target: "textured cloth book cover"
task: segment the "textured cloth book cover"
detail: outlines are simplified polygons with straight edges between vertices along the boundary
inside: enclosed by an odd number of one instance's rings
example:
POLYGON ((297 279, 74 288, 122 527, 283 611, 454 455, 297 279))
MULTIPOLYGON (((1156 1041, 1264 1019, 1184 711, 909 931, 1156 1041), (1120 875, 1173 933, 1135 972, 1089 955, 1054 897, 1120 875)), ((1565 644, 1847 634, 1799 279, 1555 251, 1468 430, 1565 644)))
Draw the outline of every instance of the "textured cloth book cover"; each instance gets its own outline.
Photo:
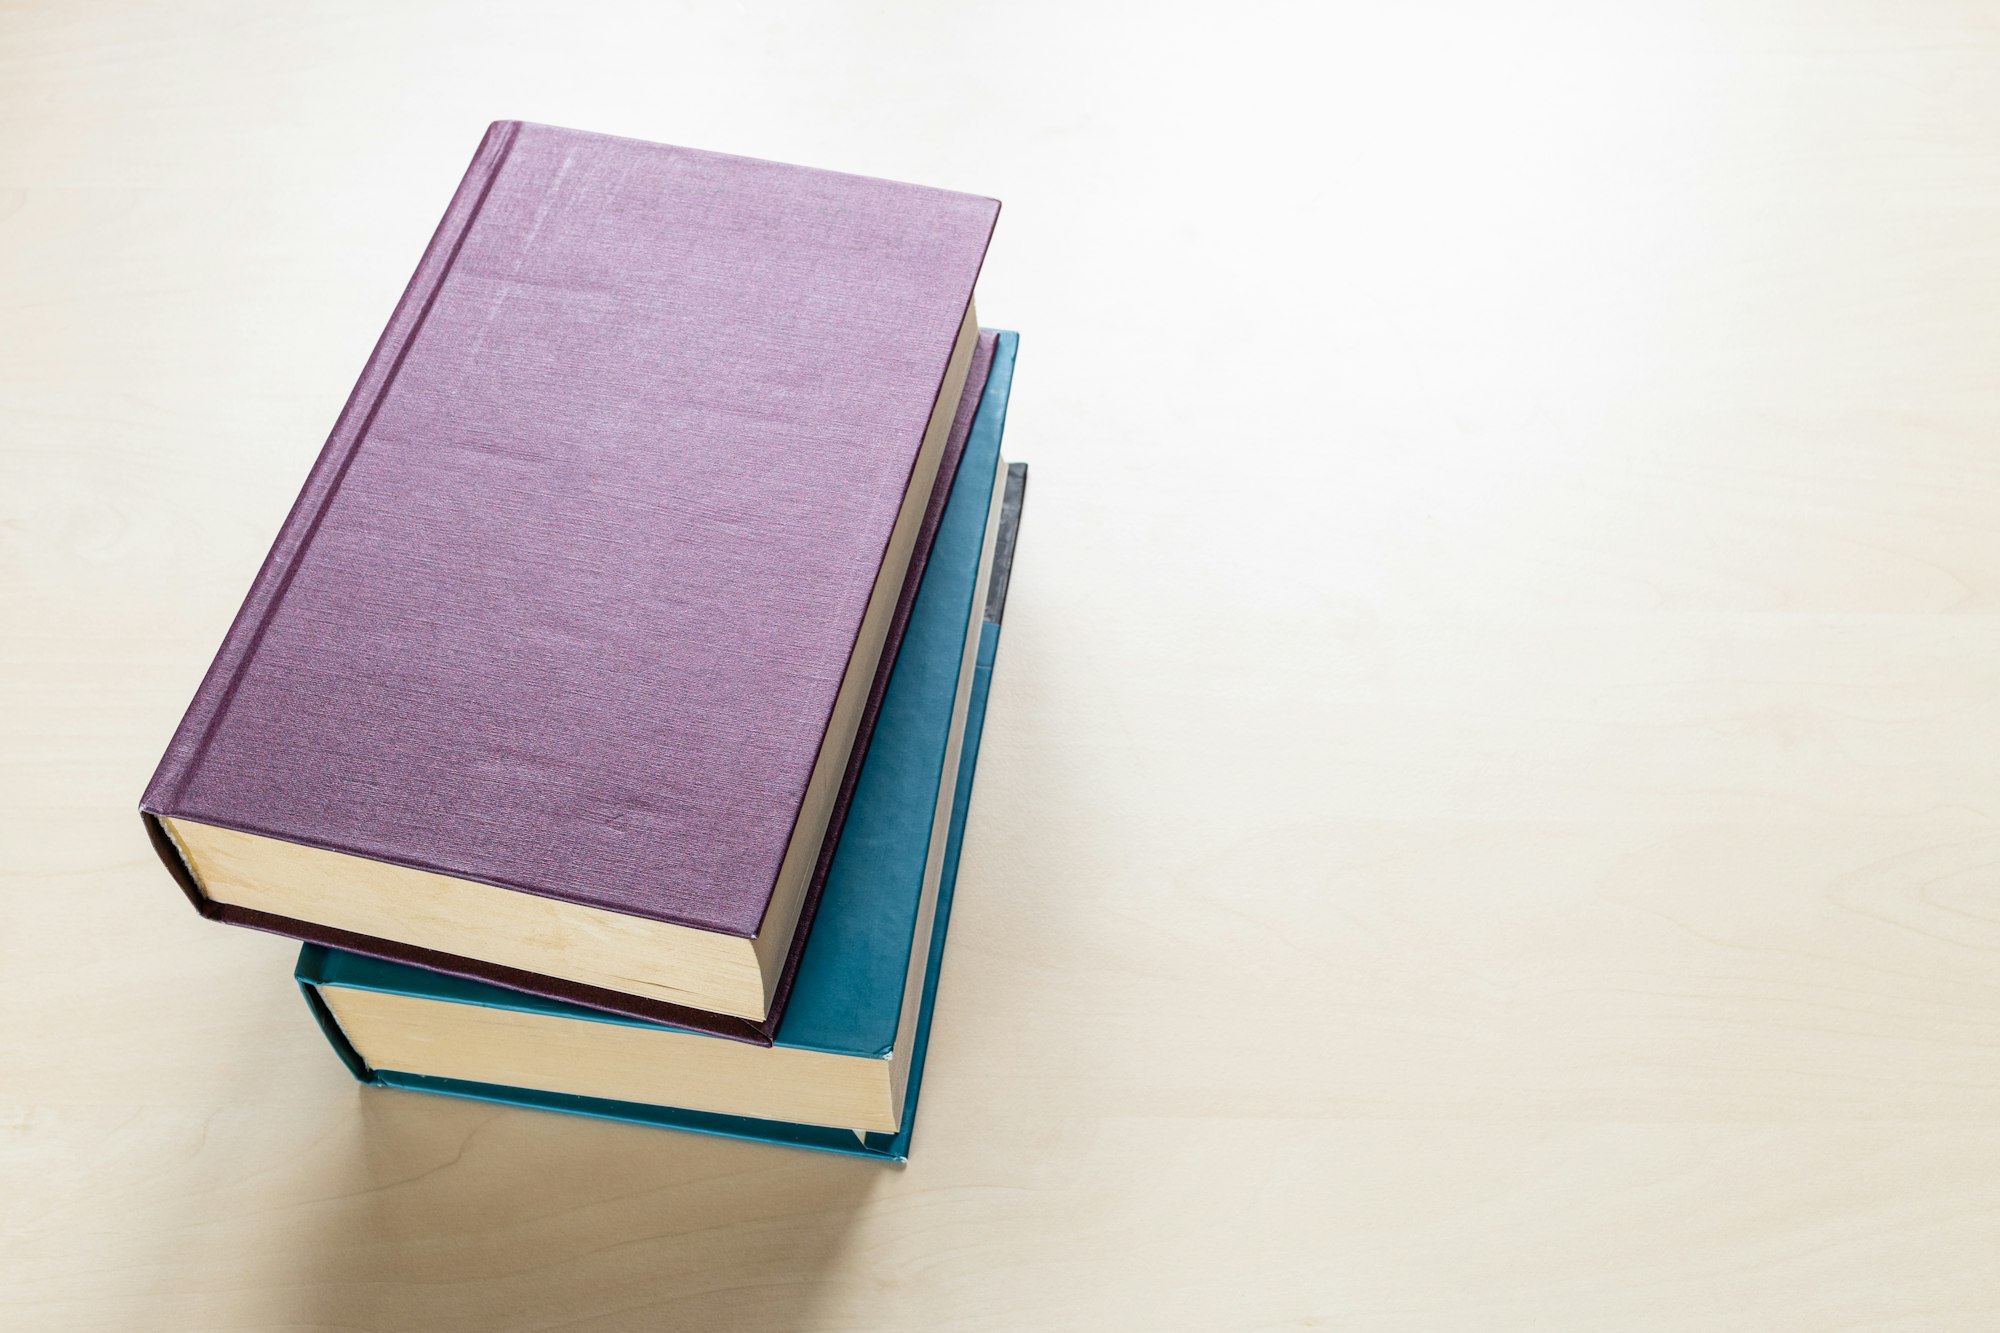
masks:
MULTIPOLYGON (((205 914, 700 1026, 688 1010, 204 900, 150 817, 169 815, 655 920, 745 937, 757 931, 974 284, 999 206, 974 196, 507 121, 490 130, 142 801, 158 846, 205 914)), ((763 1025, 716 1019, 715 1030, 767 1041, 788 981, 763 1025)), ((886 649, 873 681, 878 701, 894 656, 886 649)), ((960 418, 977 402, 977 376, 969 376, 960 418)), ((851 788, 866 740, 844 772, 851 788)))
POLYGON ((1014 335, 1000 334, 989 387, 955 482, 866 763, 820 905, 821 918, 802 957, 794 998, 777 1033, 777 1044, 852 1056, 885 1056, 895 1043, 913 947, 926 952, 902 1127, 895 1133, 858 1136, 849 1131, 490 1085, 366 1067, 313 994, 318 986, 345 986, 465 1004, 525 1010, 591 1021, 633 1022, 595 1010, 362 956, 309 946, 301 952, 297 975, 326 1034, 356 1076, 371 1082, 896 1159, 907 1154, 994 658, 1025 479, 1022 465, 1010 470, 990 577, 977 580, 1014 354, 1014 335), (984 604, 975 661, 955 779, 947 775, 958 673, 973 608, 984 604), (921 892, 932 841, 934 808, 946 779, 950 806, 934 919, 921 918, 921 892))

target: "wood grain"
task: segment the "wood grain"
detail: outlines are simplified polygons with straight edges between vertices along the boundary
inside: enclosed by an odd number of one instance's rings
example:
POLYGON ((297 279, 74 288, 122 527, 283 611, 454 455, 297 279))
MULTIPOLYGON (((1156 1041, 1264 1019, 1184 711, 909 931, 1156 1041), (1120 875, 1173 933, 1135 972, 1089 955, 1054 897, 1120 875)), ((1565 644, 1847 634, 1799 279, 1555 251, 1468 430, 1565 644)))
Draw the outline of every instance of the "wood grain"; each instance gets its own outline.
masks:
POLYGON ((1221 7, 826 5, 89 3, 0 10, 0 844, 0 1325, 39 1329, 708 1329, 1983 1330, 2000 1325, 2000 452, 2000 13, 1969 2, 1221 7), (914 1151, 906 1170, 352 1086, 297 1001, 284 942, 199 922, 151 859, 132 806, 487 119, 516 116, 932 183, 1007 201, 980 296, 987 321, 1024 332, 1007 451, 1034 466, 914 1151))

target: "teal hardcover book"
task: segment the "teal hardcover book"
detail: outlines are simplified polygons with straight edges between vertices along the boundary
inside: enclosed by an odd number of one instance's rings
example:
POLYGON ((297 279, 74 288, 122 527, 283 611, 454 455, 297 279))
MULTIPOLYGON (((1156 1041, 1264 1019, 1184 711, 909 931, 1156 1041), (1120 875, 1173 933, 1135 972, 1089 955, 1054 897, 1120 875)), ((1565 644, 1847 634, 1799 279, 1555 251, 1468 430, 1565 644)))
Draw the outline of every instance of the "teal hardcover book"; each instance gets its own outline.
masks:
POLYGON ((900 1161, 907 1158, 1004 602, 1026 468, 1002 464, 1000 451, 1017 339, 1004 331, 997 338, 992 369, 954 480, 798 972, 791 1001, 770 1048, 741 1043, 317 945, 302 949, 295 974, 319 1024, 351 1071, 364 1082, 900 1161))

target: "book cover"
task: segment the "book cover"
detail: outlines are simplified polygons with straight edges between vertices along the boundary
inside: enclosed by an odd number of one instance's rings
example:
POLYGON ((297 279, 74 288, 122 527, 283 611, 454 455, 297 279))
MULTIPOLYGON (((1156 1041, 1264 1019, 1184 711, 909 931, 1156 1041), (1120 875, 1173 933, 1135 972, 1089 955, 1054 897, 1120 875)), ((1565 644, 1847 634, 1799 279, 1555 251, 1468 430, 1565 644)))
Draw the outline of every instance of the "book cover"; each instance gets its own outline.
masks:
POLYGON ((966 320, 997 204, 971 196, 507 121, 490 130, 141 803, 157 848, 204 915, 764 1042, 782 1011, 845 792, 852 788, 921 562, 919 537, 954 431, 980 399, 966 320), (401 939, 215 899, 167 836, 177 821, 276 840, 627 919, 752 942, 763 996, 712 1008, 674 977, 647 978, 647 956, 565 975, 525 967, 499 946, 459 953, 463 921, 433 922, 401 939), (777 885, 796 881, 789 919, 774 919, 777 885))
MULTIPOLYGON (((647 1026, 632 1019, 416 968, 308 945, 301 953, 297 976, 326 1034, 357 1077, 370 1082, 898 1159, 907 1154, 989 685, 997 648, 1015 528, 1023 498, 1025 468, 1010 468, 988 575, 976 576, 993 495, 997 432, 969 444, 851 808, 847 835, 837 849, 819 909, 821 918, 803 954, 792 1002, 777 1032, 777 1045, 865 1058, 896 1055, 910 1064, 900 1123, 894 1131, 858 1136, 850 1130, 608 1100, 426 1075, 420 1071, 369 1068, 345 1041, 317 989, 352 987, 469 1005, 530 1011, 588 1022, 647 1026), (960 672, 968 662, 971 679, 961 688, 960 672), (967 638, 973 612, 985 612, 967 638)), ((1004 384, 1013 359, 1013 335, 1001 335, 994 376, 1004 384)))

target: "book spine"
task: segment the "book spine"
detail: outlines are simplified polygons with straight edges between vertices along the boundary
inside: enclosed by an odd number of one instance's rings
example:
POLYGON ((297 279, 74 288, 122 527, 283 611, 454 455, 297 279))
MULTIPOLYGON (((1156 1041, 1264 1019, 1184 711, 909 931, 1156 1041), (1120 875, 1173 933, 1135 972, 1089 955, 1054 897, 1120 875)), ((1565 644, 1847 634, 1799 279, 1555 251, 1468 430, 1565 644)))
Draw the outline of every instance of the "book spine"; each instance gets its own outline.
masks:
POLYGON ((378 1080, 346 1037, 320 991, 320 987, 330 981, 329 973, 338 969, 337 961, 324 946, 308 943, 303 946, 295 966, 295 980, 316 1022, 342 1062, 356 1079, 364 1083, 374 1083, 378 1080))
MULTIPOLYGON (((504 121, 491 124, 339 417, 144 794, 140 805, 164 860, 170 855, 152 817, 172 813, 181 793, 201 761, 209 737, 254 654, 264 627, 279 604, 367 432, 511 149, 521 123, 504 121)), ((175 855, 168 863, 179 879, 183 872, 175 855)))

